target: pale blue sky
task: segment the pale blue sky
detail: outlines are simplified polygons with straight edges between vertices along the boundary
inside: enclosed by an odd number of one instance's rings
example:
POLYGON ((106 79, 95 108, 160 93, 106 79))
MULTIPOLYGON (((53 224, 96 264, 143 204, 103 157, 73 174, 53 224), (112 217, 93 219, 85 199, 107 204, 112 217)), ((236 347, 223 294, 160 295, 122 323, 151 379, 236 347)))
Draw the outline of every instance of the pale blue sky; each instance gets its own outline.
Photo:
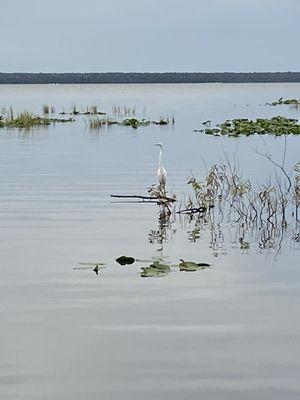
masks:
POLYGON ((88 0, 81 2, 74 0, 51 0, 47 2, 39 0, 1 0, 1 16, 0 33, 1 41, 0 72, 94 72, 117 71, 201 71, 205 72, 222 71, 300 71, 300 54, 298 45, 300 36, 300 0, 119 0, 106 1, 88 0))

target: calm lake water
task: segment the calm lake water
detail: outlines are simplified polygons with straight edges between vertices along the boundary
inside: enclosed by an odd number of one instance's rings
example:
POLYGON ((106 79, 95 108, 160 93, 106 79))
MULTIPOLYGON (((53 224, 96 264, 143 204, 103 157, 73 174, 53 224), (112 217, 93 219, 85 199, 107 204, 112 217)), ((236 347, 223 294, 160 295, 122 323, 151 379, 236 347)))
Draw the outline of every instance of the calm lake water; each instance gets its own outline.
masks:
MULTIPOLYGON (((299 245, 285 236, 281 251, 262 251, 254 236, 249 251, 240 250, 231 226, 223 226, 217 246, 212 247, 209 226, 203 226, 198 241, 189 240, 192 224, 178 217, 167 231, 164 245, 149 240, 149 233, 159 230, 158 209, 154 204, 118 204, 111 201, 110 194, 147 194, 147 188, 156 182, 158 148, 152 145, 161 141, 164 146, 164 163, 168 172, 168 189, 184 200, 189 189, 185 181, 192 173, 200 179, 205 173, 205 168, 235 155, 243 175, 262 185, 274 171, 271 163, 257 153, 268 151, 275 160, 282 160, 284 137, 254 136, 235 139, 213 137, 194 132, 206 120, 217 122, 236 117, 254 118, 280 115, 300 119, 300 111, 287 106, 271 107, 264 104, 282 97, 300 98, 300 84, 182 84, 176 85, 0 85, 0 108, 12 106, 15 111, 30 110, 41 114, 43 104, 54 105, 57 112, 70 110, 73 105, 85 108, 94 104, 111 114, 113 105, 135 107, 138 115, 153 119, 175 116, 175 126, 150 126, 137 129, 117 126, 97 131, 89 131, 88 117, 78 116, 74 123, 35 129, 29 132, 1 129, 0 134, 0 258, 1 262, 0 297, 1 322, 0 339, 0 396, 6 400, 87 400, 223 399, 300 399, 300 332, 299 311, 300 289, 299 245), (157 278, 140 278, 140 262, 123 268, 113 260, 123 254, 146 260, 162 255, 170 264, 176 264, 180 258, 213 264, 211 268, 193 273, 180 272, 174 268, 168 276, 157 278), (101 261, 107 265, 97 276, 92 270, 76 269, 78 262, 101 261)), ((299 161, 300 137, 287 136, 287 169, 299 161)), ((297 227, 289 226, 292 232, 297 233, 297 227)))

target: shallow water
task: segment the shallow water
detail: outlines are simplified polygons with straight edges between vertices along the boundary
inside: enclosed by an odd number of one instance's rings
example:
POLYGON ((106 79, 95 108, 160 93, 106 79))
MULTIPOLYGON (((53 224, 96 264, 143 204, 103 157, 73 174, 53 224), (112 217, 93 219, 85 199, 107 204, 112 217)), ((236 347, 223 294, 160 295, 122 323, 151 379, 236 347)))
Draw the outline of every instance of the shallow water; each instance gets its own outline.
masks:
MULTIPOLYGON (((205 172, 205 166, 224 161, 225 153, 231 156, 235 153, 244 175, 261 185, 273 172, 273 166, 256 152, 268 150, 276 160, 283 157, 284 137, 216 138, 193 132, 204 120, 211 119, 217 122, 236 117, 268 117, 278 115, 300 118, 300 111, 287 107, 267 107, 265 103, 282 97, 299 98, 300 84, 246 84, 236 85, 193 85, 44 85, 0 86, 0 108, 12 105, 17 112, 26 109, 41 113, 42 104, 54 104, 57 111, 68 110, 74 105, 84 107, 96 104, 109 113, 114 104, 136 107, 137 113, 153 119, 174 115, 176 124, 168 127, 152 126, 134 130, 128 127, 113 127, 95 132, 89 131, 84 117, 78 117, 75 123, 30 131, 0 130, 0 229, 1 290, 0 393, 4 399, 80 400, 85 399, 224 399, 298 399, 300 390, 299 375, 300 326, 298 308, 300 296, 299 246, 287 239, 280 252, 261 251, 254 239, 249 252, 241 251, 229 226, 223 229, 224 239, 212 250, 209 228, 204 226, 196 243, 188 240, 188 231, 193 228, 186 221, 177 219, 167 233, 167 239, 163 246, 148 241, 150 231, 158 229, 158 210, 154 204, 117 204, 111 201, 110 194, 147 194, 147 188, 156 180, 157 150, 153 143, 164 143, 164 163, 168 172, 168 188, 182 199, 187 190, 186 179, 192 172, 200 178, 205 172), (146 260, 161 255, 174 265, 181 258, 212 263, 212 268, 194 273, 179 272, 174 267, 169 275, 161 278, 140 278, 140 263, 122 267, 113 261, 123 253, 146 260), (78 262, 102 261, 107 264, 98 276, 90 270, 74 270, 78 262)), ((289 136, 287 140, 287 166, 292 167, 299 159, 299 137, 289 136)))

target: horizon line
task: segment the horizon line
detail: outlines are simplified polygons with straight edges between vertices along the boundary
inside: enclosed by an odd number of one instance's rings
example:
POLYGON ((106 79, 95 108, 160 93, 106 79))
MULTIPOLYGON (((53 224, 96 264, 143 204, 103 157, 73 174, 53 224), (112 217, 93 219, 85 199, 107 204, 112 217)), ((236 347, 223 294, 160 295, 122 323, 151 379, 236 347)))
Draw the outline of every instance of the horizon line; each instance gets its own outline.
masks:
POLYGON ((286 73, 284 74, 290 73, 294 74, 295 73, 300 73, 300 71, 293 71, 289 70, 285 71, 234 71, 227 70, 229 71, 169 71, 112 71, 106 71, 102 72, 96 71, 90 71, 86 72, 78 71, 71 71, 63 72, 59 71, 53 72, 40 72, 42 71, 36 72, 29 71, 25 72, 16 71, 10 72, 6 72, 0 71, 0 74, 113 74, 111 73, 118 74, 229 74, 227 73, 234 74, 267 74, 265 73, 271 74, 286 73))

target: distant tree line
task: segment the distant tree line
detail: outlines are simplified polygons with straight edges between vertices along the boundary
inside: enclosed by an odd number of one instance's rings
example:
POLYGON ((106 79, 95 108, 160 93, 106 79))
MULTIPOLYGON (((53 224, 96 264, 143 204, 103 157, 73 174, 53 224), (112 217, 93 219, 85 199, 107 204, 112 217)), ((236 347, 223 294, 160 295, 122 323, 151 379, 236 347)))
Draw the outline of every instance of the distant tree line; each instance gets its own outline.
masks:
POLYGON ((175 72, 159 73, 124 73, 120 72, 104 73, 0 73, 0 84, 49 84, 53 83, 68 84, 121 84, 173 83, 256 83, 279 82, 300 82, 300 72, 264 72, 242 73, 233 73, 229 72, 219 73, 179 73, 175 72))

